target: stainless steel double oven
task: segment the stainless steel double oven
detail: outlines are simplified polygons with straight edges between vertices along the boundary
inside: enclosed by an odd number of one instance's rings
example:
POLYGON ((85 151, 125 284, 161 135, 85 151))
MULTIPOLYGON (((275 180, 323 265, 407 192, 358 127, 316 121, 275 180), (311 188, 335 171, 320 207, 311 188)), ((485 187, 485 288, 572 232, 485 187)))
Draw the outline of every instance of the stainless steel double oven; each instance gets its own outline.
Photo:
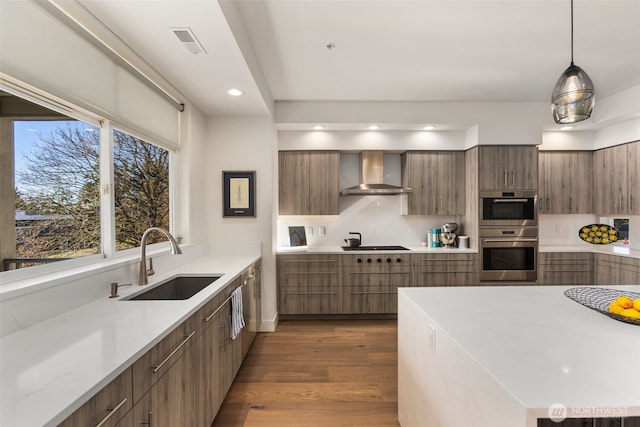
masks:
POLYGON ((537 196, 535 191, 488 191, 480 193, 480 281, 491 282, 495 281, 536 282, 537 277, 538 230, 537 223, 537 196))

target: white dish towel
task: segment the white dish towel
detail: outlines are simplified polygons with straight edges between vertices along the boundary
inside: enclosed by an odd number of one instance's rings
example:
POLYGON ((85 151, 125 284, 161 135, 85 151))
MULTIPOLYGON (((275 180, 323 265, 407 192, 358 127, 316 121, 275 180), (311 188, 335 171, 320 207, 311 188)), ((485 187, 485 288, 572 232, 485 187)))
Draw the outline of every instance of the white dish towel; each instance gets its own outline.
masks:
POLYGON ((233 291, 231 298, 232 306, 232 316, 231 339, 235 340, 239 334, 241 330, 245 325, 243 314, 242 291, 240 286, 233 291))

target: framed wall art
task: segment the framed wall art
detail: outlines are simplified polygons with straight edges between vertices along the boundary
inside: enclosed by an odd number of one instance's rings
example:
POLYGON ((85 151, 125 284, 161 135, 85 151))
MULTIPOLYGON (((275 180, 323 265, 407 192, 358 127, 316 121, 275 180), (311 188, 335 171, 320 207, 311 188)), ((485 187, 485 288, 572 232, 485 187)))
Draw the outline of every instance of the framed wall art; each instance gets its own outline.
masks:
POLYGON ((255 198, 255 171, 223 171, 223 217, 256 217, 255 198))

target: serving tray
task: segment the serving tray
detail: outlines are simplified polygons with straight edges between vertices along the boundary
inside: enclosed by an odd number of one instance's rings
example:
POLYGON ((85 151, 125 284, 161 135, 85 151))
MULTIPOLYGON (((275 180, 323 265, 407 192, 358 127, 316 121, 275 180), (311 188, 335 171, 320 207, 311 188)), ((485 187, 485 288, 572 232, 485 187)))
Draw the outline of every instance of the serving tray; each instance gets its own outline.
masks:
POLYGON ((568 289, 564 292, 565 296, 577 302, 586 307, 619 321, 636 325, 640 325, 640 319, 633 318, 612 313, 609 312, 609 304, 619 297, 624 295, 634 300, 640 297, 640 292, 622 291, 602 288, 588 287, 577 287, 568 289))
POLYGON ((586 242, 592 244, 609 244, 618 241, 620 235, 618 230, 614 227, 604 224, 591 224, 580 227, 578 234, 581 239, 586 242))

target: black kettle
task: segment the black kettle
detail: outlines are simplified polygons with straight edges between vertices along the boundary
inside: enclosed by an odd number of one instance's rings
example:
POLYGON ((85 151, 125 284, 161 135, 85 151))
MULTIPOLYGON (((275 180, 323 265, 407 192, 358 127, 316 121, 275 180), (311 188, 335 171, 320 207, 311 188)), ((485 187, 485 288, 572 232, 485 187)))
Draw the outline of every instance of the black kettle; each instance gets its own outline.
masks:
POLYGON ((359 237, 357 238, 350 238, 344 239, 345 242, 349 248, 356 248, 360 246, 362 238, 361 233, 355 232, 349 232, 350 235, 356 235, 359 237))

